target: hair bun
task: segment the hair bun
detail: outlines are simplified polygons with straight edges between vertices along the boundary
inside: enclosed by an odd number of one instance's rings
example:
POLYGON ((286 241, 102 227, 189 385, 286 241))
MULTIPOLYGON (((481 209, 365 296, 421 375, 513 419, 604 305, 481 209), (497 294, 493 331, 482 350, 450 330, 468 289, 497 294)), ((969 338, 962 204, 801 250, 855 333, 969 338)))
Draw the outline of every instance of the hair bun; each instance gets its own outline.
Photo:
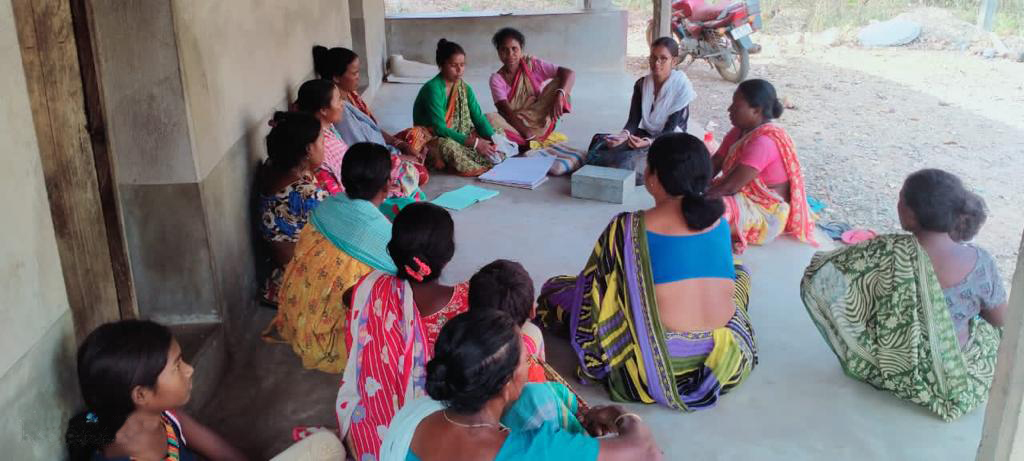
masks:
POLYGON ((425 386, 427 394, 436 401, 449 401, 455 395, 455 391, 449 383, 448 374, 448 366, 443 359, 434 358, 427 364, 427 376, 425 386))
POLYGON ((776 98, 773 104, 772 111, 773 109, 773 118, 780 118, 784 111, 784 106, 780 100, 776 98))

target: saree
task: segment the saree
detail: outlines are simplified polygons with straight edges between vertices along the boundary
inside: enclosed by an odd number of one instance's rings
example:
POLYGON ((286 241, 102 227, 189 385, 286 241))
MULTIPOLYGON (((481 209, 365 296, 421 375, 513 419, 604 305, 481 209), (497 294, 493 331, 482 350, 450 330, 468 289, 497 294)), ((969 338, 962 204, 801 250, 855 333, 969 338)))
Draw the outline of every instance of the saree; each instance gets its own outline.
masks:
POLYGON ((758 361, 754 334, 747 311, 750 283, 749 274, 738 265, 733 300, 737 312, 726 326, 705 332, 674 333, 666 331, 662 326, 655 297, 643 213, 633 212, 618 215, 600 236, 586 265, 578 276, 560 276, 547 281, 542 289, 537 308, 539 321, 546 329, 567 334, 579 361, 578 373, 582 379, 603 383, 613 400, 658 403, 679 410, 690 411, 713 407, 719 397, 743 382, 758 361))
POLYGON ((425 395, 426 364, 433 354, 428 348, 427 337, 420 314, 414 303, 411 284, 379 270, 368 274, 355 288, 346 337, 349 355, 336 400, 336 412, 341 435, 345 434, 351 442, 353 459, 377 459, 381 444, 381 437, 377 427, 387 427, 395 413, 406 403, 425 395))
POLYGON ((357 94, 352 93, 344 104, 344 115, 341 120, 334 125, 343 140, 350 145, 362 142, 368 142, 386 146, 393 157, 388 196, 389 199, 404 198, 409 198, 412 202, 425 200, 426 196, 420 188, 429 181, 429 175, 424 165, 401 158, 401 152, 396 148, 386 143, 380 128, 368 107, 357 94))
POLYGON ((970 336, 967 344, 961 349, 944 295, 928 255, 912 235, 884 235, 858 245, 815 254, 801 282, 801 297, 810 317, 847 375, 928 409, 946 421, 951 421, 969 412, 986 400, 993 379, 1000 335, 997 330, 979 317, 970 322, 970 336))
POLYGON ((726 154, 722 169, 723 173, 715 182, 719 181, 740 164, 741 155, 748 143, 761 136, 768 136, 778 148, 790 186, 790 198, 788 202, 770 188, 759 178, 750 181, 735 195, 724 197, 728 218, 734 234, 734 253, 741 254, 749 244, 762 245, 770 242, 783 233, 791 235, 800 241, 817 246, 814 235, 815 224, 807 201, 804 179, 792 139, 780 126, 769 123, 754 129, 734 143, 726 154))
POLYGON ((445 81, 438 75, 423 86, 414 105, 414 129, 400 133, 401 137, 415 146, 420 143, 428 148, 427 165, 438 170, 448 170, 460 176, 476 177, 489 170, 494 164, 504 160, 504 154, 497 153, 497 158, 490 159, 464 144, 468 136, 475 132, 484 137, 489 138, 494 134, 493 129, 480 110, 472 91, 464 81, 460 80, 452 86, 451 91, 445 94, 445 81))
MULTIPOLYGON (((525 133, 520 133, 498 112, 487 114, 488 120, 494 128, 503 131, 506 136, 518 145, 531 146, 536 142, 538 147, 546 147, 551 144, 544 144, 554 132, 558 119, 553 116, 554 105, 559 104, 557 81, 552 80, 542 88, 536 87, 534 72, 534 61, 532 57, 527 56, 522 58, 512 81, 509 93, 508 103, 511 109, 518 117, 523 124, 531 130, 532 137, 529 141, 524 137, 525 133)), ((571 112, 571 104, 567 98, 563 103, 563 109, 567 112, 571 112)), ((565 140, 563 135, 560 142, 565 140)))
POLYGON ((342 299, 344 292, 366 274, 374 270, 394 273, 395 269, 386 249, 391 233, 391 224, 372 203, 364 200, 352 200, 342 193, 325 200, 311 215, 309 225, 305 226, 297 244, 294 257, 286 269, 282 283, 277 314, 263 334, 265 340, 287 342, 301 359, 305 368, 315 369, 329 373, 341 373, 344 369, 347 357, 343 334, 347 316, 342 299))
MULTIPOLYGON (((524 459, 537 460, 563 460, 568 459, 592 461, 597 459, 599 447, 598 441, 587 434, 573 414, 575 410, 562 405, 563 395, 569 391, 559 384, 541 384, 531 383, 525 385, 519 398, 503 415, 501 421, 509 430, 508 438, 495 460, 499 461, 524 459)), ((445 408, 443 404, 424 396, 407 404, 396 414, 383 438, 380 461, 402 461, 417 459, 410 449, 416 429, 425 418, 445 408)))

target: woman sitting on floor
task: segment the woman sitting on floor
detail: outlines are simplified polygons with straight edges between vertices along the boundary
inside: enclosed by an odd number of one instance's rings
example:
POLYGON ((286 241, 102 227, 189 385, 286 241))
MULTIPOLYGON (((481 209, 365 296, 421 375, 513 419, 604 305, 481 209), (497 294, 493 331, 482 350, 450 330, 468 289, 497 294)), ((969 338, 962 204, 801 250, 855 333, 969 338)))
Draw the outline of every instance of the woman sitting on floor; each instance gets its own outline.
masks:
MULTIPOLYGON (((469 283, 469 308, 474 312, 493 310, 501 311, 517 322, 523 334, 524 347, 530 357, 542 361, 546 358, 542 331, 530 321, 536 316, 533 280, 521 264, 513 261, 498 259, 484 266, 471 277, 469 283)), ((542 382, 547 381, 544 368, 534 359, 530 364, 530 382, 542 382)))
POLYGON ((767 81, 756 79, 741 83, 733 95, 733 101, 728 110, 733 127, 725 137, 714 158, 716 180, 708 195, 712 197, 722 197, 725 201, 734 242, 734 250, 738 255, 744 252, 748 244, 762 245, 770 242, 783 233, 789 234, 801 241, 817 246, 814 236, 814 223, 807 201, 803 176, 793 141, 782 127, 772 122, 783 114, 783 107, 776 94, 775 88, 767 81))
POLYGON ((649 60, 650 74, 637 80, 634 86, 629 115, 626 125, 620 133, 615 135, 598 134, 593 137, 589 149, 588 164, 636 171, 636 185, 642 184, 648 149, 654 139, 663 133, 686 132, 689 115, 688 105, 697 97, 692 84, 684 72, 674 69, 679 56, 678 44, 671 37, 662 37, 652 42, 649 60))
POLYGON ((425 381, 429 398, 421 398, 406 404, 394 418, 384 438, 381 454, 381 461, 490 460, 578 460, 582 461, 659 460, 661 455, 646 424, 637 416, 618 407, 592 408, 583 415, 589 434, 585 433, 575 415, 576 408, 566 408, 555 391, 559 386, 547 384, 526 384, 527 356, 515 321, 496 311, 459 315, 444 327, 438 340, 435 357, 427 365, 425 381), (599 439, 593 437, 613 432, 617 435, 599 439))
POLYGON ((269 273, 262 283, 261 296, 264 303, 276 306, 285 267, 292 259, 299 236, 313 209, 329 195, 319 186, 313 173, 319 169, 324 157, 324 138, 320 121, 308 114, 277 112, 271 123, 273 127, 266 138, 268 158, 261 166, 257 174, 256 187, 258 196, 257 209, 259 233, 269 255, 265 262, 269 273))
POLYGON ((814 323, 838 358, 847 375, 926 407, 949 422, 971 411, 987 399, 994 371, 1007 298, 995 260, 983 248, 965 243, 975 236, 986 219, 984 200, 966 189, 957 177, 944 171, 926 168, 907 177, 897 206, 902 227, 913 235, 886 234, 864 243, 814 255, 800 287, 803 301, 814 323))
POLYGON ((461 176, 479 176, 504 158, 491 141, 494 130, 481 110, 471 87, 462 80, 466 59, 465 52, 459 44, 442 39, 437 44, 436 60, 440 73, 421 87, 414 104, 413 113, 414 127, 407 136, 416 144, 423 143, 428 147, 428 165, 439 170, 447 169, 461 176))
POLYGON ((487 117, 493 127, 504 132, 509 139, 526 149, 534 142, 544 145, 553 134, 558 118, 571 110, 570 96, 575 78, 574 72, 568 68, 556 66, 541 59, 524 54, 525 38, 522 33, 513 28, 503 28, 496 33, 492 40, 503 66, 491 76, 489 85, 497 113, 488 113, 487 117))
POLYGON ((432 203, 416 203, 403 208, 395 220, 388 252, 399 269, 396 275, 377 270, 364 277, 352 289, 353 301, 345 336, 349 357, 336 401, 336 409, 340 431, 346 437, 353 459, 378 459, 381 442, 378 427, 387 427, 397 410, 412 399, 425 395, 422 379, 427 362, 432 356, 434 343, 444 324, 450 319, 468 310, 467 283, 447 287, 438 283, 441 273, 454 254, 454 226, 450 213, 432 203))
POLYGON ((331 373, 343 372, 347 357, 343 336, 347 313, 343 305, 343 293, 360 278, 375 269, 394 274, 397 269, 385 249, 391 237, 391 224, 378 208, 386 195, 391 163, 387 149, 378 144, 360 143, 350 147, 342 162, 342 182, 345 192, 329 198, 310 215, 310 225, 304 229, 295 248, 295 255, 284 274, 277 316, 268 328, 268 335, 274 328, 281 339, 291 344, 294 351, 302 358, 303 366, 331 373))
POLYGON ((389 194, 389 199, 407 198, 411 201, 425 200, 426 196, 419 188, 427 182, 429 177, 426 169, 423 165, 425 154, 423 146, 416 146, 382 130, 370 108, 358 93, 360 78, 360 65, 359 56, 351 50, 338 47, 329 49, 316 45, 313 49, 314 70, 323 79, 333 81, 341 91, 341 97, 344 103, 344 117, 333 125, 344 141, 349 144, 368 142, 386 145, 392 155, 392 170, 389 194))
POLYGON ((578 276, 560 276, 546 282, 537 305, 541 326, 568 335, 579 355, 579 373, 583 378, 603 382, 615 401, 657 402, 679 410, 697 410, 713 406, 720 396, 742 382, 757 363, 756 346, 748 313, 749 275, 734 263, 722 200, 707 197, 712 168, 710 156, 702 141, 684 132, 659 136, 650 149, 644 184, 656 201, 653 209, 617 215, 601 235, 586 266, 578 276))
POLYGON ((344 115, 340 90, 330 81, 316 79, 308 81, 300 86, 295 106, 298 111, 313 115, 319 120, 323 134, 323 161, 315 174, 317 178, 319 185, 332 196, 344 191, 339 182, 343 157, 348 147, 334 128, 334 124, 342 120, 344 115))

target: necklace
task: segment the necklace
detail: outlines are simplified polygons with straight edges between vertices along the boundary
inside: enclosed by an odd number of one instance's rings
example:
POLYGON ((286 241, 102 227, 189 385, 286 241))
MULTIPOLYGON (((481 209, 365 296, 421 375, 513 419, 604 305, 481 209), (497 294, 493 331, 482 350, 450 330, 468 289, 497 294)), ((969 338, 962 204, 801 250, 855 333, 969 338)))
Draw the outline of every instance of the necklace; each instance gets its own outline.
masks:
POLYGON ((447 414, 446 410, 442 410, 442 414, 446 421, 452 424, 460 427, 472 429, 473 428, 487 428, 485 427, 495 428, 500 431, 505 432, 509 431, 508 427, 500 423, 496 425, 492 423, 484 423, 468 424, 460 423, 451 419, 447 414))

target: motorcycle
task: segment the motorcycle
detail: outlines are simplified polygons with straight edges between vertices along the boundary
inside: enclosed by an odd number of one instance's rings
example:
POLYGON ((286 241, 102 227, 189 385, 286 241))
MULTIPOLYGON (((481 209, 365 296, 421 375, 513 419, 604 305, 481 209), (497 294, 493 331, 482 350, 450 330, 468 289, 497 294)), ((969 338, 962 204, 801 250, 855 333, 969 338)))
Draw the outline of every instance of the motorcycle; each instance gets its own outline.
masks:
MULTIPOLYGON (((717 70, 724 80, 736 83, 742 82, 750 72, 749 55, 759 53, 761 46, 753 42, 750 36, 756 31, 762 28, 760 0, 735 1, 730 3, 706 4, 704 0, 680 0, 672 3, 672 16, 671 27, 673 38, 678 41, 683 58, 680 63, 688 57, 692 59, 689 66, 698 59, 704 59, 717 70)), ((648 22, 647 33, 648 44, 654 41, 654 25, 652 20, 648 22)))

